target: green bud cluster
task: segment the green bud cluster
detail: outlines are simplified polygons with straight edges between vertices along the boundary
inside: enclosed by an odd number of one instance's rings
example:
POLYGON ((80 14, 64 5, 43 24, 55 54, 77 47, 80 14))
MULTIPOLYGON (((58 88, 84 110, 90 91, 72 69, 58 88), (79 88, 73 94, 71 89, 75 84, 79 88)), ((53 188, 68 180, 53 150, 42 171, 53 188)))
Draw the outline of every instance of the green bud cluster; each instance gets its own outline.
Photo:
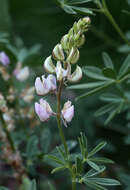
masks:
POLYGON ((63 36, 60 42, 54 48, 52 52, 52 55, 47 58, 46 59, 44 63, 44 67, 47 72, 49 73, 56 74, 58 77, 58 81, 60 75, 60 80, 64 79, 63 78, 68 80, 70 82, 78 82, 82 77, 82 71, 80 67, 78 65, 76 68, 74 73, 72 75, 71 72, 71 66, 72 64, 76 64, 78 62, 80 53, 79 52, 78 48, 79 48, 84 44, 85 40, 85 36, 84 33, 89 30, 88 29, 91 22, 89 17, 86 17, 79 20, 79 21, 74 23, 73 26, 66 35, 63 36), (53 63, 52 57, 58 63, 53 63))
POLYGON ((69 30, 68 34, 64 35, 62 39, 61 40, 61 44, 63 49, 67 52, 67 51, 71 51, 72 46, 73 48, 77 48, 81 47, 84 43, 85 41, 85 37, 84 33, 87 31, 88 31, 89 26, 91 22, 90 18, 88 17, 86 17, 79 20, 79 21, 74 23, 72 28, 69 30))

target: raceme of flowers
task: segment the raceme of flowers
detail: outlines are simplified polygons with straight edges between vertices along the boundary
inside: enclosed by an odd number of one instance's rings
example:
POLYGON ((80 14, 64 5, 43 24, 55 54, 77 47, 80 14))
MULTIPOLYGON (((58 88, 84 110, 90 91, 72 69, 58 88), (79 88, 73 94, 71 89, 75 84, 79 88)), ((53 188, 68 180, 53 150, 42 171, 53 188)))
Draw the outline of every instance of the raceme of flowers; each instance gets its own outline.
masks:
MULTIPOLYGON (((85 40, 84 32, 86 32, 91 22, 89 17, 85 17, 74 23, 73 27, 69 30, 68 34, 64 35, 61 40, 61 42, 56 45, 53 50, 51 55, 45 59, 44 65, 43 66, 45 70, 49 74, 46 78, 44 74, 40 77, 37 77, 35 81, 35 87, 37 95, 43 96, 49 94, 49 93, 53 93, 57 94, 59 84, 60 85, 62 81, 64 83, 63 84, 67 82, 74 83, 78 82, 82 77, 82 69, 77 64, 74 72, 71 72, 71 68, 78 62, 80 53, 79 52, 79 48, 84 44, 85 40)), ((48 121, 48 120, 51 116, 55 116, 57 113, 53 112, 52 109, 47 101, 42 98, 41 97, 40 101, 35 103, 35 109, 36 113, 41 121, 48 121)), ((74 105, 72 105, 71 101, 67 101, 64 105, 62 110, 61 111, 61 117, 64 123, 68 122, 72 122, 71 121, 74 115, 74 105)))

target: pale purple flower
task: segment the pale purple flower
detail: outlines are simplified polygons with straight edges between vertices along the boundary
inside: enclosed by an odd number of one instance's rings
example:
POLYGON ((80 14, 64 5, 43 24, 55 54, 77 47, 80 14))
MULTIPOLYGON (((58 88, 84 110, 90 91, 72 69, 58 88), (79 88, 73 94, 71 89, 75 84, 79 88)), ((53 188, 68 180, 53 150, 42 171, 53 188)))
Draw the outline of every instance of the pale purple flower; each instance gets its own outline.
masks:
POLYGON ((17 80, 22 81, 20 82, 27 80, 27 78, 28 78, 30 73, 29 68, 28 66, 22 67, 22 63, 20 62, 18 62, 14 71, 13 72, 13 73, 17 80))
POLYGON ((8 56, 7 57, 6 53, 2 52, 0 52, 0 61, 4 66, 8 66, 9 63, 10 65, 10 60, 8 56))
POLYGON ((46 79, 44 76, 44 75, 40 78, 41 77, 37 77, 35 81, 35 85, 36 91, 38 95, 45 95, 49 93, 51 91, 57 90, 56 89, 56 79, 54 75, 50 74, 46 79))
POLYGON ((72 119, 74 115, 74 107, 75 106, 71 105, 71 101, 67 101, 64 105, 64 106, 61 112, 63 117, 66 122, 71 122, 72 119))
POLYGON ((36 102, 35 105, 35 110, 37 114, 41 121, 43 121, 43 122, 48 120, 53 113, 53 112, 50 106, 47 101, 46 101, 42 99, 40 99, 40 104, 36 102))
POLYGON ((16 74, 16 78, 20 81, 24 81, 28 79, 27 78, 29 77, 29 68, 26 66, 24 67, 16 74))

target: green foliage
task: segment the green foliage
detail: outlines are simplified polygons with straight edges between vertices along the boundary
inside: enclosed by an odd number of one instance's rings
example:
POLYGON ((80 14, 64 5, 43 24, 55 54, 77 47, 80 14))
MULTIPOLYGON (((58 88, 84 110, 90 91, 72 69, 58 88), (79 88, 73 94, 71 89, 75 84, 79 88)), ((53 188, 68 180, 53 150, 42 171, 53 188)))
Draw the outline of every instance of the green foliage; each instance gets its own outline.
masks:
MULTIPOLYGON (((129 91, 130 77, 130 47, 127 40, 130 40, 130 35, 129 31, 130 25, 129 19, 130 13, 129 0, 121 1, 106 0, 107 8, 118 25, 124 32, 123 38, 118 26, 112 26, 109 18, 105 11, 100 8, 97 3, 102 1, 80 0, 62 0, 58 2, 60 8, 52 1, 48 1, 38 0, 37 2, 33 0, 24 1, 10 0, 12 1, 1 0, 0 5, 1 9, 0 14, 0 51, 6 51, 11 61, 11 65, 6 69, 9 73, 13 71, 17 62, 20 61, 26 66, 30 67, 31 76, 25 83, 17 81, 12 74, 11 78, 19 101, 15 100, 12 104, 8 102, 9 108, 17 109, 14 116, 15 124, 15 128, 11 133, 16 145, 19 150, 29 177, 24 180, 20 190, 36 189, 35 181, 29 180, 35 178, 38 182, 37 189, 41 190, 48 189, 52 190, 59 189, 65 190, 70 188, 70 178, 67 171, 71 168, 76 175, 77 189, 82 189, 86 188, 89 190, 93 189, 106 190, 108 185, 119 185, 119 182, 109 179, 114 176, 119 179, 123 185, 118 189, 129 190, 130 186, 129 181, 129 171, 130 167, 128 163, 129 157, 130 133, 129 127, 130 119, 130 111, 129 107, 130 99, 129 91), (78 147, 76 141, 72 141, 68 144, 70 155, 66 158, 63 145, 55 147, 60 141, 55 123, 53 119, 49 124, 44 123, 40 124, 35 121, 38 121, 34 113, 34 120, 30 121, 27 116, 30 111, 26 110, 26 117, 23 117, 23 108, 34 107, 34 101, 30 103, 26 103, 21 99, 22 90, 27 86, 34 85, 34 77, 44 74, 41 66, 44 60, 51 52, 52 48, 73 23, 80 15, 90 15, 92 20, 90 30, 86 37, 87 39, 84 48, 81 49, 81 58, 79 62, 83 69, 84 75, 82 82, 76 85, 66 87, 70 90, 63 95, 63 103, 66 98, 71 99, 78 96, 77 100, 82 100, 75 102, 75 118, 70 126, 64 130, 66 135, 67 139, 75 139, 81 130, 87 134, 88 144, 85 135, 80 135, 78 147), (108 174, 104 164, 112 164, 113 160, 106 158, 107 156, 115 160, 117 164, 112 167, 108 165, 108 174), (107 141, 107 145, 104 149, 104 151, 98 152, 105 145, 104 141, 107 141), (104 142, 92 149, 100 140, 104 142), (102 68, 101 56, 105 64, 102 68), (105 127, 104 122, 107 126, 108 122, 110 127, 105 127), (50 176, 50 171, 55 174, 50 176), (78 91, 73 90, 78 89, 78 91)), ((1 185, 0 189, 19 189, 15 183, 14 173, 7 161, 2 159, 0 166, 2 169, 0 173, 1 185)), ((9 85, 2 78, 0 73, 0 90, 7 100, 9 85)), ((0 143, 1 148, 0 152, 2 157, 2 152, 3 143, 0 143)), ((108 188, 116 190, 119 188, 115 186, 108 188)), ((52 103, 55 101, 49 97, 52 103)))
POLYGON ((100 69, 97 67, 91 66, 87 66, 83 67, 83 71, 86 76, 92 79, 96 80, 96 82, 89 82, 85 84, 75 85, 69 87, 69 89, 93 89, 76 98, 76 100, 90 96, 99 92, 106 91, 108 91, 110 87, 114 86, 115 88, 116 86, 116 91, 113 91, 113 93, 106 93, 101 95, 100 98, 103 101, 108 102, 108 104, 104 105, 99 109, 97 110, 95 114, 96 116, 100 116, 104 114, 109 113, 109 115, 104 124, 108 124, 115 116, 116 115, 127 109, 129 109, 130 108, 126 106, 129 101, 130 101, 129 96, 127 96, 128 92, 124 92, 122 86, 125 83, 127 85, 130 75, 129 73, 130 71, 130 55, 127 56, 122 65, 117 75, 117 72, 111 59, 107 53, 103 53, 103 59, 105 67, 104 69, 100 69))
POLYGON ((106 144, 106 142, 102 142, 100 143, 93 149, 89 152, 88 151, 87 139, 85 135, 81 133, 81 135, 78 139, 79 141, 80 149, 81 153, 76 155, 75 154, 75 158, 72 163, 72 160, 69 158, 73 157, 73 154, 66 155, 65 152, 65 150, 61 149, 61 146, 57 147, 58 154, 56 156, 53 154, 49 154, 48 157, 50 159, 57 163, 59 166, 53 169, 51 173, 53 174, 57 172, 62 171, 66 169, 71 171, 75 177, 75 182, 78 183, 82 184, 83 183, 92 188, 95 189, 95 188, 106 189, 100 185, 110 186, 108 185, 121 185, 119 184, 121 183, 116 180, 105 178, 103 178, 93 177, 105 171, 106 167, 105 166, 97 165, 97 163, 112 163, 114 162, 107 158, 105 158, 95 157, 95 154, 101 150, 106 144), (87 163, 91 169, 84 175, 83 172, 85 163, 87 163))
POLYGON ((90 9, 83 7, 73 6, 75 5, 87 3, 91 2, 93 0, 83 0, 75 1, 71 0, 66 2, 66 1, 57 0, 59 4, 61 7, 62 8, 63 8, 66 13, 73 14, 77 14, 77 12, 85 14, 88 14, 93 15, 93 13, 90 9))

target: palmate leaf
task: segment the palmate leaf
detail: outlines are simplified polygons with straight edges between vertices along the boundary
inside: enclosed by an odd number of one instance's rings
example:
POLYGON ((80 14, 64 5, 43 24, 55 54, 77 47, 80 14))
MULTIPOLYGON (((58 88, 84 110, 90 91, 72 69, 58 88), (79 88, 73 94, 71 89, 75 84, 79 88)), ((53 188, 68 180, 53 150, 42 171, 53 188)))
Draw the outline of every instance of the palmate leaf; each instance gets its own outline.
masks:
POLYGON ((120 79, 126 72, 127 74, 127 72, 130 67, 130 53, 126 58, 121 67, 119 73, 118 78, 120 79))
POLYGON ((95 176, 105 171, 106 167, 104 166, 99 166, 100 170, 96 171, 93 169, 89 170, 83 177, 83 178, 87 178, 95 176))
POLYGON ((92 0, 70 0, 67 4, 73 5, 74 4, 81 4, 85 3, 92 2, 92 0))
POLYGON ((95 190, 108 190, 106 188, 99 185, 95 183, 90 182, 88 179, 84 179, 84 181, 83 182, 89 187, 95 190))
MULTIPOLYGON (((75 140, 68 140, 67 142, 68 150, 70 151, 74 148, 76 147, 77 143, 75 140)), ((59 154, 58 153, 57 146, 56 148, 50 152, 50 154, 55 155, 59 154)), ((65 146, 61 145, 59 146, 58 146, 62 151, 66 151, 64 149, 64 147, 65 146)))
MULTIPOLYGON (((58 167, 62 165, 62 166, 65 165, 65 152, 64 147, 65 146, 61 145, 59 146, 58 146, 47 155, 44 156, 44 161, 50 165, 52 165, 54 167, 58 167)), ((73 140, 68 140, 70 141, 67 141, 68 150, 71 151, 77 144, 77 142, 73 140)))
POLYGON ((47 155, 48 158, 56 162, 57 164, 64 165, 63 159, 62 161, 59 157, 51 155, 47 155))
POLYGON ((106 80, 110 80, 110 79, 104 76, 103 77, 102 70, 94 66, 86 66, 82 68, 83 71, 86 76, 93 79, 101 80, 106 81, 106 80))
POLYGON ((97 171, 100 171, 100 167, 95 163, 91 161, 88 159, 87 158, 87 162, 90 167, 97 171))
POLYGON ((87 14, 94 15, 93 11, 92 11, 88 8, 81 7, 71 6, 73 9, 74 10, 80 13, 87 14))
POLYGON ((98 81, 100 82, 90 82, 85 84, 73 85, 68 87, 68 89, 87 89, 96 88, 104 85, 105 83, 106 85, 106 81, 104 82, 100 81, 102 82, 98 81))
POLYGON ((96 183, 100 185, 109 186, 114 186, 121 185, 120 182, 114 179, 104 178, 100 178, 96 177, 94 178, 89 178, 89 181, 92 182, 96 183))
POLYGON ((109 113, 109 115, 104 124, 107 125, 115 116, 117 114, 121 112, 124 106, 124 100, 121 99, 121 101, 118 101, 107 104, 104 106, 100 108, 95 112, 95 116, 99 117, 100 116, 105 115, 103 114, 109 113))
POLYGON ((105 163, 112 164, 115 162, 113 160, 103 157, 92 157, 94 158, 90 158, 88 159, 94 162, 100 163, 104 163, 107 164, 105 163))
POLYGON ((103 52, 102 56, 104 63, 104 64, 106 67, 107 68, 114 69, 114 66, 112 61, 109 55, 105 52, 103 52))
POLYGON ((67 5, 63 5, 62 7, 65 12, 69 14, 77 14, 76 11, 74 11, 72 7, 67 5))
POLYGON ((100 143, 92 150, 92 151, 88 153, 88 158, 89 158, 98 152, 102 149, 104 148, 102 147, 105 147, 107 143, 104 141, 100 143))
POLYGON ((116 82, 112 80, 108 82, 107 82, 103 85, 100 87, 94 89, 86 93, 84 93, 84 94, 79 96, 75 99, 76 101, 82 98, 84 98, 88 96, 93 95, 97 93, 110 86, 116 82))
POLYGON ((95 113, 95 116, 98 117, 109 112, 113 110, 115 110, 115 109, 117 106, 118 105, 114 103, 110 103, 108 104, 107 104, 98 109, 95 113))
POLYGON ((123 108, 124 104, 124 102, 122 102, 116 107, 118 108, 116 108, 111 112, 110 112, 109 116, 105 122, 104 124, 106 125, 114 118, 116 114, 120 113, 123 108))
POLYGON ((112 79, 110 78, 115 79, 116 79, 117 75, 116 77, 116 73, 113 69, 109 68, 104 68, 102 71, 103 75, 106 77, 112 79))
POLYGON ((115 94, 109 93, 105 93, 101 95, 100 98, 103 102, 104 101, 114 103, 121 103, 119 102, 123 101, 125 100, 121 97, 115 94))
POLYGON ((89 178, 83 178, 83 182, 87 185, 93 189, 98 190, 106 190, 108 189, 102 186, 102 185, 107 186, 114 186, 121 185, 120 182, 114 179, 104 178, 93 178, 89 177, 91 178, 87 177, 89 178))
POLYGON ((93 11, 88 8, 83 7, 73 6, 73 5, 86 3, 91 1, 93 0, 84 0, 78 1, 80 0, 76 1, 72 0, 73 1, 66 2, 62 0, 63 1, 58 0, 58 2, 63 10, 67 13, 70 14, 77 14, 77 12, 84 14, 89 14, 94 15, 93 11))

